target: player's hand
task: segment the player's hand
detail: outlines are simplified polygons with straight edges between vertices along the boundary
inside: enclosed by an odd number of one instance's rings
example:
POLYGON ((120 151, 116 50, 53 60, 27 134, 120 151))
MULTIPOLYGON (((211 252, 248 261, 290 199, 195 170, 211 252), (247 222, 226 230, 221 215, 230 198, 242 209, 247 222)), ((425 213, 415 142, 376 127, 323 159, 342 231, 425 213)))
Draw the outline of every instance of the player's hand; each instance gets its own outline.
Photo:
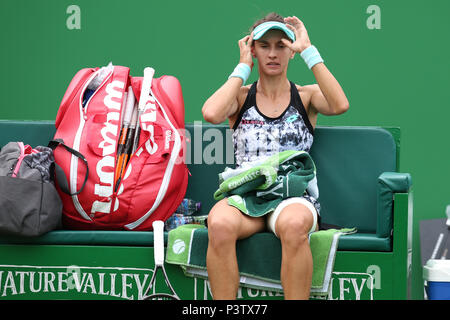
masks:
POLYGON ((286 39, 282 39, 282 42, 293 51, 300 53, 305 49, 309 47, 311 44, 307 31, 303 23, 300 19, 295 16, 291 17, 286 17, 284 20, 287 27, 295 33, 296 41, 292 43, 292 42, 286 39))
POLYGON ((253 65, 253 61, 252 57, 251 48, 253 40, 253 31, 252 33, 239 40, 238 45, 239 43, 240 53, 240 63, 244 63, 248 64, 252 69, 253 65))

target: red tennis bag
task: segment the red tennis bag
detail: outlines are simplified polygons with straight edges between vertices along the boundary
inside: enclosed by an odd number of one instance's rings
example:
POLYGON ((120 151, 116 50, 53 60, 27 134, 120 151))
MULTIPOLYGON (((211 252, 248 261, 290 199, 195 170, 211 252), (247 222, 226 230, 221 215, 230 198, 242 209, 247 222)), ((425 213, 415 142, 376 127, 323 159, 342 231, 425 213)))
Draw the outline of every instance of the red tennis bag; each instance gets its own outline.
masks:
POLYGON ((151 230, 153 220, 166 220, 177 208, 185 195, 188 179, 188 171, 184 159, 185 142, 184 127, 184 105, 180 83, 175 77, 166 75, 153 79, 153 68, 145 68, 144 77, 131 77, 129 67, 108 65, 108 67, 82 69, 73 78, 62 100, 56 119, 56 133, 52 142, 56 164, 57 188, 63 202, 63 223, 65 228, 74 229, 119 230, 151 230), (120 177, 117 173, 117 166, 122 163, 117 155, 124 116, 123 108, 127 104, 125 100, 130 93, 134 94, 138 135, 134 151, 128 155, 128 159, 120 177), (95 81, 98 82, 94 90, 86 91, 95 81))

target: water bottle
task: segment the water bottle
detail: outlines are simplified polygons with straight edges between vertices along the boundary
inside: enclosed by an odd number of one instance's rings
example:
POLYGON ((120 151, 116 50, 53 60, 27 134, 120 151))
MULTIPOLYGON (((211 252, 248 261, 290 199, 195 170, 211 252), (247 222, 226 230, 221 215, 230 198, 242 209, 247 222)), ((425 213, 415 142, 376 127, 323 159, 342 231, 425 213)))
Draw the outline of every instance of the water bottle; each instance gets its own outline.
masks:
POLYGON ((182 200, 182 201, 178 208, 176 209, 176 213, 188 216, 192 215, 200 210, 202 204, 191 199, 186 198, 182 200))
POLYGON ((173 215, 169 217, 165 223, 165 227, 166 231, 169 231, 178 227, 185 224, 189 224, 193 222, 193 218, 189 216, 186 216, 182 214, 174 213, 173 215))

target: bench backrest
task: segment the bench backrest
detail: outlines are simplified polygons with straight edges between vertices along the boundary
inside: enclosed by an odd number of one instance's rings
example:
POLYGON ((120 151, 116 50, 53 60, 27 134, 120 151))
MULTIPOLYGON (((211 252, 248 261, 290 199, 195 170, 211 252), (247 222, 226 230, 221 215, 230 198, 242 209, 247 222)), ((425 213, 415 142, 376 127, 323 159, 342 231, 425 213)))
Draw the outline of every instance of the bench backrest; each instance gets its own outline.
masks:
MULTIPOLYGON (((398 172, 399 130, 395 128, 386 129, 375 127, 318 127, 315 131, 315 140, 311 153, 316 165, 320 195, 322 222, 342 226, 357 227, 359 232, 376 233, 376 199, 377 177, 384 172, 398 172)), ((194 124, 190 123, 186 124, 188 140, 186 151, 187 161, 191 175, 186 196, 202 202, 202 209, 200 214, 207 214, 214 204, 213 194, 218 186, 218 173, 224 170, 226 166, 234 167, 233 148, 231 137, 231 132, 227 125, 212 125, 198 122, 194 124)), ((11 141, 22 141, 33 146, 46 145, 55 133, 54 123, 50 121, 0 121, 0 147, 11 141)))
MULTIPOLYGON (((359 232, 368 233, 376 233, 376 215, 377 177, 384 172, 396 172, 398 168, 398 144, 399 130, 395 128, 387 129, 376 127, 318 127, 315 131, 315 139, 311 152, 317 168, 317 174, 320 196, 322 222, 339 226, 357 227, 359 232)), ((202 214, 207 214, 214 203, 213 194, 218 186, 218 173, 223 171, 226 166, 234 167, 233 158, 233 147, 231 139, 231 132, 226 125, 212 125, 203 123, 195 125, 187 123, 186 128, 190 136, 190 141, 187 145, 187 160, 191 175, 186 196, 202 202, 202 214)))

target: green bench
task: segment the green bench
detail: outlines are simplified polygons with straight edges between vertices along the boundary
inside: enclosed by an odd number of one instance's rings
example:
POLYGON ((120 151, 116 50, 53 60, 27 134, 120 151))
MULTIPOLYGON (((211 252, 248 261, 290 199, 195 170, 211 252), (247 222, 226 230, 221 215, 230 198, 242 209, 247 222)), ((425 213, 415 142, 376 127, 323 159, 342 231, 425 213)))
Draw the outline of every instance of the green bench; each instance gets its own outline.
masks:
MULTIPOLYGON (((392 197, 395 192, 408 192, 411 185, 411 179, 409 174, 398 173, 398 156, 400 132, 397 128, 386 129, 370 127, 318 127, 315 133, 315 140, 311 152, 316 165, 320 197, 322 222, 343 227, 357 227, 358 233, 343 237, 338 249, 346 250, 392 251, 392 233, 393 224, 392 197)), ((215 150, 222 144, 221 137, 230 137, 228 127, 202 124, 195 136, 191 137, 191 154, 195 150, 203 151, 202 162, 197 165, 193 156, 187 155, 191 162, 189 169, 192 174, 186 196, 195 199, 201 200, 204 205, 203 213, 207 213, 214 203, 212 195, 204 190, 216 190, 218 186, 217 174, 223 170, 232 152, 231 143, 224 143, 224 150, 215 150), (220 163, 205 164, 209 160, 222 160, 220 163), (222 152, 220 156, 214 156, 214 152, 222 152), (196 145, 202 143, 201 149, 196 145)), ((189 132, 193 131, 189 125, 189 132)))
MULTIPOLYGON (((315 140, 311 153, 317 167, 317 174, 320 196, 322 223, 344 227, 357 227, 358 233, 341 237, 335 263, 331 299, 404 299, 408 297, 410 276, 412 227, 412 195, 410 174, 399 172, 400 129, 396 128, 362 127, 318 127, 315 132, 315 140)), ((5 272, 18 265, 51 266, 68 266, 75 265, 94 270, 99 265, 112 267, 148 270, 153 267, 152 250, 153 239, 152 232, 55 230, 40 237, 32 238, 5 236, 0 237, 0 274, 3 266, 5 272), (33 255, 24 256, 20 253, 32 251, 33 255)), ((188 139, 186 155, 190 176, 186 197, 202 202, 200 215, 207 214, 214 203, 212 195, 217 188, 217 174, 227 166, 233 166, 233 149, 230 130, 224 125, 212 125, 198 122, 186 125, 188 139)), ((53 136, 55 130, 52 121, 0 121, 0 146, 12 141, 22 141, 33 146, 46 144, 53 136)), ((200 280, 185 277, 179 267, 167 266, 169 276, 176 290, 187 293, 178 295, 185 299, 205 298, 209 295, 197 296, 198 287, 193 297, 191 286, 200 286, 200 280)), ((15 294, 12 289, 4 295, 9 298, 44 299, 68 297, 57 293, 15 294)), ((90 287, 83 291, 79 286, 69 298, 87 299, 90 287)), ((249 294, 243 298, 272 298, 269 293, 249 294)), ((104 295, 99 298, 115 298, 115 295, 104 295)), ((2 295, 2 284, 0 279, 0 295, 2 295)), ((121 298, 130 298, 126 293, 121 298)))

